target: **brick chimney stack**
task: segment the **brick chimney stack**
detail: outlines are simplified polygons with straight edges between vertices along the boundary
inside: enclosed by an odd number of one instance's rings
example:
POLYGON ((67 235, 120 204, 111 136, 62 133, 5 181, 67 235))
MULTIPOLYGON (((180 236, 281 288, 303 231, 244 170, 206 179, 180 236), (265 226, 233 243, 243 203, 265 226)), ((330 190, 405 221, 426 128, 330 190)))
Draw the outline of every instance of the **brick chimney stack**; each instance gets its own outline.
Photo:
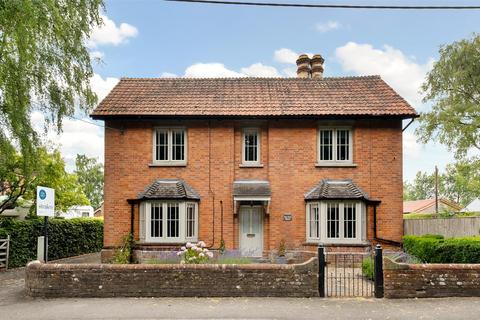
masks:
POLYGON ((310 59, 311 69, 311 77, 317 79, 321 79, 323 78, 324 66, 323 68, 324 59, 320 54, 316 54, 310 59))
POLYGON ((296 61, 297 67, 297 77, 302 78, 309 78, 311 77, 311 73, 310 58, 305 54, 301 54, 296 61))

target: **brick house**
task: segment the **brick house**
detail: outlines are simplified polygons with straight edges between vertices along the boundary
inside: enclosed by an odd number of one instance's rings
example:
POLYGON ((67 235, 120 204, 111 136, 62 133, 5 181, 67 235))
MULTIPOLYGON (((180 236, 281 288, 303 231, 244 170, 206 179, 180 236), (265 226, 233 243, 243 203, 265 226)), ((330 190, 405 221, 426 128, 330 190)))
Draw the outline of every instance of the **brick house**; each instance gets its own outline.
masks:
POLYGON ((297 61, 298 78, 216 78, 204 79, 182 78, 165 79, 123 78, 91 115, 105 121, 105 190, 104 209, 105 229, 103 259, 107 259, 128 232, 134 235, 137 250, 165 250, 176 248, 188 241, 202 240, 215 249, 224 243, 227 249, 238 249, 245 255, 258 256, 277 251, 283 242, 288 250, 313 250, 320 242, 331 247, 364 248, 378 242, 394 245, 400 243, 403 233, 402 208, 402 120, 417 117, 415 110, 378 76, 323 78, 323 59, 317 54, 311 59, 302 54, 297 61))

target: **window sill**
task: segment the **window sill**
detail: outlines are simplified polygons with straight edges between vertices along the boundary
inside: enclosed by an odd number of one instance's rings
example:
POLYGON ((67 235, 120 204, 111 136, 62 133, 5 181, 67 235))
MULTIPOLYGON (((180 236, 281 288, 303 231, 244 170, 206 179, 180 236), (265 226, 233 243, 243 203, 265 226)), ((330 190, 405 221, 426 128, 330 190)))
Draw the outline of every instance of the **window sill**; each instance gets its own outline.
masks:
POLYGON ((238 166, 241 168, 262 168, 265 166, 262 164, 243 164, 243 163, 238 166))
POLYGON ((315 167, 351 167, 357 167, 357 164, 353 163, 348 163, 334 162, 332 163, 317 163, 316 162, 315 167))
POLYGON ((185 162, 168 162, 164 163, 151 163, 147 165, 150 167, 186 167, 187 165, 187 163, 185 162))

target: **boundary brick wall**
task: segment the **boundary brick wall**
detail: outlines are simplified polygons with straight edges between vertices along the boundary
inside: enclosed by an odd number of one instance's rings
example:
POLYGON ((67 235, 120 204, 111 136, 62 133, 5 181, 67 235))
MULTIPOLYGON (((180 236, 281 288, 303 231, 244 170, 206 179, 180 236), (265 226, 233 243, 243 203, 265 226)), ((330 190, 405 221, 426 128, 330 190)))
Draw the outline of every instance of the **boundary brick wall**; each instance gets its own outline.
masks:
POLYGON ((27 295, 35 297, 46 297, 50 298, 61 297, 230 297, 241 296, 260 297, 264 296, 279 297, 309 297, 318 296, 318 266, 316 257, 301 264, 284 265, 266 264, 226 265, 203 264, 195 265, 168 264, 152 265, 132 264, 128 265, 98 264, 44 264, 37 261, 32 262, 27 265, 25 286, 27 295))
POLYGON ((480 296, 480 264, 411 264, 397 263, 386 257, 384 259, 384 292, 385 298, 424 298, 447 297, 459 297, 480 296))

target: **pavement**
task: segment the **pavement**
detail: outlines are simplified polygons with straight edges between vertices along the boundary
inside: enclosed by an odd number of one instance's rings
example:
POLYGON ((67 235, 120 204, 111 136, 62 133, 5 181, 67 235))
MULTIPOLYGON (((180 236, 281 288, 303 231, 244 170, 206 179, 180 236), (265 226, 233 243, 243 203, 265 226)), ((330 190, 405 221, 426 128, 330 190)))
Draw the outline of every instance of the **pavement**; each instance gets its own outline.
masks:
MULTIPOLYGON (((449 319, 480 319, 480 298, 405 299, 394 300, 368 298, 337 299, 327 298, 160 298, 79 298, 45 299, 27 297, 24 293, 24 268, 19 268, 0 273, 0 320, 21 319, 183 319, 353 319, 433 319, 438 320, 449 319)), ((94 254, 62 260, 63 263, 92 262, 98 261, 98 256, 94 254)))

